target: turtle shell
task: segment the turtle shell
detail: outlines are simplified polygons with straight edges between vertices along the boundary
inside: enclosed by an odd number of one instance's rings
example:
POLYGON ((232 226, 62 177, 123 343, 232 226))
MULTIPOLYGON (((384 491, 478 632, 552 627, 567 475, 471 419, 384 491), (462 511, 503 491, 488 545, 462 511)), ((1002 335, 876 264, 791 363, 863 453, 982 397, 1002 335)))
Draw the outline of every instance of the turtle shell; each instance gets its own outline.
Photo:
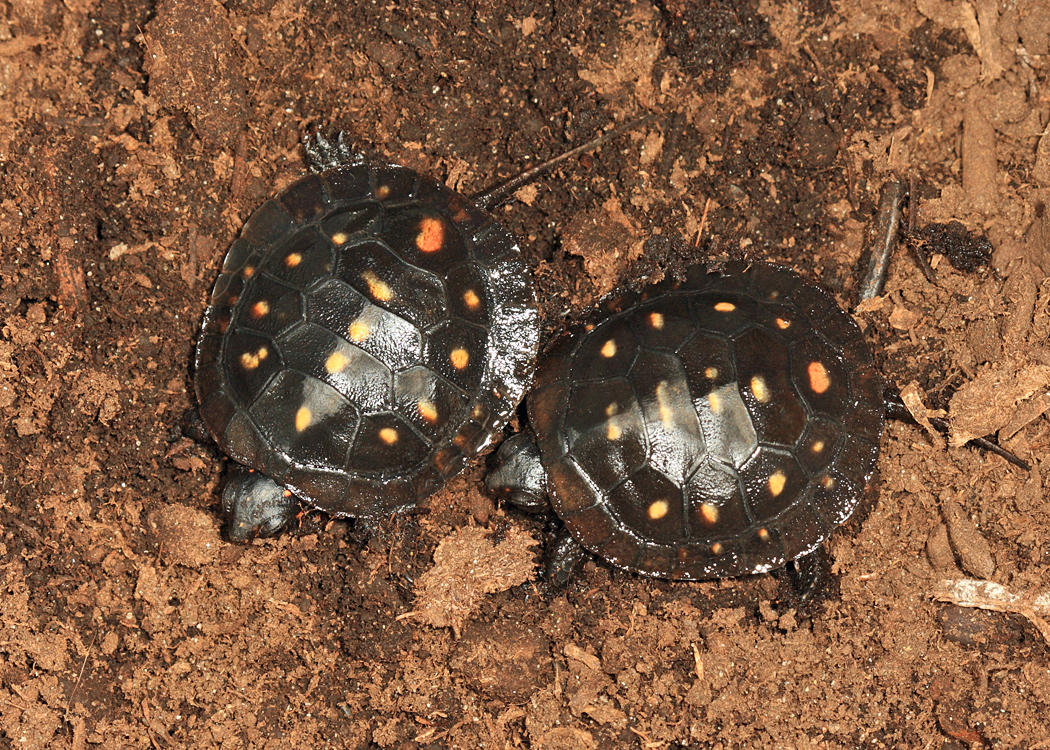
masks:
POLYGON ((682 283, 665 283, 607 306, 605 318, 560 338, 544 356, 527 407, 546 471, 552 506, 579 544, 619 567, 653 576, 690 580, 764 572, 810 552, 852 514, 876 465, 883 420, 881 380, 859 328, 826 291, 787 269, 764 263, 729 263, 716 272, 698 268, 682 283))
POLYGON ((365 163, 305 176, 257 208, 226 256, 207 309, 196 353, 196 392, 203 421, 223 451, 236 461, 264 473, 318 508, 337 515, 372 516, 411 509, 484 448, 508 419, 531 381, 538 345, 538 317, 531 277, 513 237, 492 217, 449 188, 406 167, 365 163))

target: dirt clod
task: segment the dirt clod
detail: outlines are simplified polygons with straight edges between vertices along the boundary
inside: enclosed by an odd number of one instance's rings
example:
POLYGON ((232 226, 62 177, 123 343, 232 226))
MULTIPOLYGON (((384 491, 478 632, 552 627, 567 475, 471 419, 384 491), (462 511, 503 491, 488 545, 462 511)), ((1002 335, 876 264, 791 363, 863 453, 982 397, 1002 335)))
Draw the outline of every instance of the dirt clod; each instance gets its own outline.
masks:
POLYGON ((536 571, 534 556, 535 538, 516 527, 510 527, 497 542, 486 529, 475 526, 466 526, 455 531, 440 542, 434 552, 434 564, 417 581, 415 617, 420 621, 436 627, 451 627, 458 638, 464 623, 475 611, 483 595, 509 589, 533 578, 536 571))

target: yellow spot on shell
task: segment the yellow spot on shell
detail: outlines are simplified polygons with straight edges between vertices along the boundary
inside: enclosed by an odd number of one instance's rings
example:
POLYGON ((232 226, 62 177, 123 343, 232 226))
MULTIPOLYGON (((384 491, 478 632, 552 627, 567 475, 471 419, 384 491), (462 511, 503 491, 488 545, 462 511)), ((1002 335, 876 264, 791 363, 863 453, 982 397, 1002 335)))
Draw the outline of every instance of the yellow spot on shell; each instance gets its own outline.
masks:
POLYGON ((704 522, 710 525, 714 525, 718 521, 719 513, 717 506, 709 503, 703 503, 699 511, 704 522))
POLYGON ((368 286, 369 292, 374 299, 385 303, 394 297, 393 291, 389 285, 378 277, 373 271, 365 271, 361 276, 368 286))
POLYGON ((254 267, 249 265, 250 266, 245 266, 242 272, 244 278, 249 278, 253 275, 255 271, 254 267))
POLYGON ((762 403, 768 402, 770 398, 770 393, 766 383, 762 376, 756 375, 751 378, 750 385, 751 390, 756 400, 762 403))
POLYGON ((770 492, 773 497, 779 496, 784 490, 786 483, 786 475, 781 471, 776 471, 768 478, 768 485, 770 492))
POLYGON ((613 402, 608 404, 605 410, 605 414, 607 417, 611 417, 615 415, 619 412, 619 406, 617 402, 613 402))
POLYGON ((382 200, 388 197, 391 192, 391 188, 387 185, 381 185, 377 187, 375 194, 378 199, 382 200))
POLYGON ((817 394, 822 394, 826 392, 830 386, 831 380, 829 375, 824 365, 818 361, 814 361, 809 363, 807 370, 810 388, 817 394))
POLYGON ((249 314, 254 319, 258 319, 263 317, 269 313, 269 303, 265 300, 259 300, 251 306, 249 314))
POLYGON ((267 358, 268 354, 268 349, 264 346, 259 348, 256 352, 246 352, 241 355, 240 362, 243 368, 247 370, 255 370, 261 362, 267 358))
POLYGON ((764 542, 769 540, 771 535, 767 528, 762 527, 758 530, 757 534, 760 540, 764 542))
POLYGON ((398 441, 398 434, 396 430, 390 427, 384 427, 379 430, 379 437, 386 445, 392 445, 398 441))
POLYGON ((444 225, 439 219, 431 217, 426 217, 421 220, 418 233, 415 240, 416 247, 423 253, 432 253, 441 250, 444 242, 444 225))
POLYGON ((660 330, 664 327, 664 315, 658 312, 651 312, 648 317, 650 325, 655 329, 660 330))
POLYGON ((467 308, 471 310, 476 310, 480 304, 480 299, 475 291, 469 288, 463 295, 463 301, 467 308))
POLYGON ((776 324, 779 329, 784 330, 788 329, 791 325, 791 321, 783 318, 776 318, 776 324))
POLYGON ((327 359, 325 363, 325 368, 328 373, 333 374, 342 371, 345 367, 348 361, 345 355, 338 351, 334 351, 327 359))
POLYGON ((365 340, 370 334, 370 329, 367 323, 357 320, 351 323, 348 329, 348 335, 351 341, 357 342, 359 343, 365 340))
POLYGON ((348 234, 344 232, 335 232, 331 237, 332 242, 337 245, 341 245, 345 243, 348 239, 348 234))
POLYGON ((818 440, 813 443, 810 450, 814 453, 820 453, 824 451, 825 445, 824 441, 818 440))
POLYGON ((666 381, 660 381, 657 386, 655 393, 657 400, 661 421, 665 426, 669 428, 673 427, 674 421, 674 412, 668 402, 668 386, 666 381))
POLYGON ((650 504, 647 512, 650 519, 654 520, 658 520, 666 516, 669 510, 669 505, 667 501, 663 500, 658 500, 650 504))
POLYGON ((464 369, 469 364, 469 354, 464 348, 458 348, 450 351, 450 361, 454 368, 458 370, 464 369))
POLYGON ((294 268, 298 266, 302 260, 302 255, 297 252, 293 252, 286 256, 284 261, 286 266, 289 268, 294 268))
POLYGON ((295 416, 295 428, 297 432, 302 432, 309 426, 312 420, 312 413, 307 407, 303 406, 298 409, 295 416))
POLYGON ((729 302, 719 302, 714 305, 714 310, 720 312, 728 313, 734 311, 736 308, 736 304, 729 302))
POLYGON ((716 555, 720 555, 724 550, 723 544, 717 542, 712 544, 710 548, 711 552, 716 555))
POLYGON ((418 400, 417 407, 418 411, 421 417, 428 422, 433 423, 437 421, 438 413, 436 406, 431 402, 424 399, 418 400))
POLYGON ((609 421, 607 427, 607 436, 608 440, 613 441, 619 440, 622 435, 622 429, 613 421, 609 421))
POLYGON ((821 484, 824 488, 829 490, 834 488, 836 484, 835 479, 829 475, 824 475, 821 479, 821 484))
POLYGON ((600 351, 601 355, 606 358, 610 358, 616 355, 617 349, 616 343, 614 339, 610 339, 605 342, 600 351))
POLYGON ((722 404, 722 400, 719 394, 713 391, 708 394, 708 400, 711 410, 716 414, 720 412, 722 404))
POLYGON ((718 369, 714 367, 707 367, 704 372, 704 376, 708 379, 712 380, 718 377, 718 369))

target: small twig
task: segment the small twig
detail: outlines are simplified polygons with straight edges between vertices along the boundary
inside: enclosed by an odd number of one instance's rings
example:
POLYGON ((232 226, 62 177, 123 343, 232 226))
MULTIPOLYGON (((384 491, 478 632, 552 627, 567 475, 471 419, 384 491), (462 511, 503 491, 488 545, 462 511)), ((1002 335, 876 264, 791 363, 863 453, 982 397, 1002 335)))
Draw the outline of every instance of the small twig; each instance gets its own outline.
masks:
POLYGON ((967 579, 940 580, 932 592, 933 599, 949 602, 961 606, 1017 614, 1027 618, 1039 632, 1048 645, 1050 645, 1050 623, 1045 618, 1050 616, 1050 592, 1016 594, 1000 584, 982 580, 965 578, 967 579))
POLYGON ((880 295, 884 288, 889 262, 898 237, 904 188, 902 182, 890 181, 883 185, 880 195, 879 207, 875 222, 869 235, 869 241, 865 251, 869 256, 867 271, 860 286, 858 296, 859 301, 869 300, 880 295))
POLYGON ((704 663, 696 643, 691 643, 692 650, 694 658, 695 672, 698 680, 704 680, 704 663))
POLYGON ((632 120, 561 154, 522 172, 471 197, 475 204, 482 209, 491 210, 510 198, 516 190, 548 172, 557 165, 579 154, 594 150, 608 141, 640 127, 656 117, 651 113, 632 120))
POLYGON ((63 716, 63 722, 67 721, 72 702, 76 692, 80 685, 85 671, 86 665, 92 649, 97 640, 98 632, 97 628, 94 632, 92 640, 87 649, 82 662, 77 679, 68 697, 63 716))
POLYGON ((910 248, 920 269, 929 283, 935 284, 937 280, 935 272, 917 243, 917 233, 919 206, 915 177, 913 173, 909 175, 908 202, 908 227, 906 236, 907 244, 910 248))
POLYGON ((694 247, 699 248, 703 232, 706 226, 711 202, 710 196, 705 201, 704 207, 699 226, 697 232, 696 239, 694 243, 694 247))

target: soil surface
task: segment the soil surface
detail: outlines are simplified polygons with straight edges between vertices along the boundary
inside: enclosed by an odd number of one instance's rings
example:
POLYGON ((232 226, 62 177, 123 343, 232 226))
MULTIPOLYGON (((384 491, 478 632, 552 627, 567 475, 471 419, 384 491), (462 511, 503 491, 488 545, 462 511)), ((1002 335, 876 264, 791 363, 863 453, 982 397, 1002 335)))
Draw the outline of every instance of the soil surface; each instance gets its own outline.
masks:
POLYGON ((532 747, 1050 747, 1050 603, 1050 505, 1047 501, 1050 387, 1050 7, 1042 0, 927 0, 636 2, 345 3, 334 0, 113 0, 0 0, 0 747, 532 747), (533 571, 551 524, 496 504, 482 492, 480 461, 429 500, 429 512, 393 519, 370 537, 351 523, 311 512, 284 536, 239 547, 223 540, 217 500, 225 461, 215 448, 184 438, 179 424, 193 403, 190 361, 201 315, 223 256, 254 206, 304 172, 300 137, 319 128, 345 130, 353 143, 473 193, 631 118, 652 112, 654 119, 594 153, 573 159, 496 212, 518 236, 536 275, 548 337, 614 287, 657 278, 713 256, 776 259, 825 284, 852 309, 862 252, 884 182, 901 180, 910 196, 885 293, 856 312, 884 372, 920 417, 947 408, 952 439, 900 421, 887 425, 876 482, 861 511, 828 542, 835 582, 821 601, 799 605, 773 575, 689 584, 649 580, 591 561, 563 592, 546 592, 533 571), (1033 466, 1030 473, 962 445, 971 436, 992 433, 1033 466), (505 577, 465 574, 464 548, 505 577))

